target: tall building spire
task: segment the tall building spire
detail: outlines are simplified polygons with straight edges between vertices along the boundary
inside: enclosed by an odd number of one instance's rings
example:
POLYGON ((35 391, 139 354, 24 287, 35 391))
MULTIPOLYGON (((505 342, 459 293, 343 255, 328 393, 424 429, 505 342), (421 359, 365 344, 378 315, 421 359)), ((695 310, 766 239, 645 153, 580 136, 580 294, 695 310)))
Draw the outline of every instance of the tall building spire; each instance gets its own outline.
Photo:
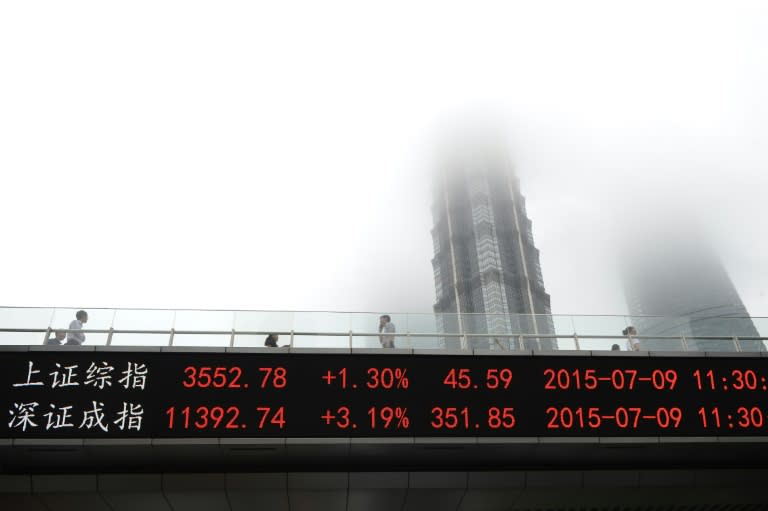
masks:
MULTIPOLYGON (((526 213, 525 200, 520 191, 519 183, 504 152, 485 147, 455 152, 445 160, 436 176, 433 209, 434 227, 432 231, 434 250, 433 266, 436 290, 436 301, 434 308, 444 332, 468 334, 500 334, 498 338, 469 338, 468 347, 520 347, 517 338, 508 334, 552 335, 554 331, 551 318, 550 299, 544 288, 538 252, 533 242, 531 222, 526 213)), ((526 349, 554 349, 555 339, 529 338, 525 344, 526 349)), ((446 344, 457 346, 459 342, 446 340, 446 344)))

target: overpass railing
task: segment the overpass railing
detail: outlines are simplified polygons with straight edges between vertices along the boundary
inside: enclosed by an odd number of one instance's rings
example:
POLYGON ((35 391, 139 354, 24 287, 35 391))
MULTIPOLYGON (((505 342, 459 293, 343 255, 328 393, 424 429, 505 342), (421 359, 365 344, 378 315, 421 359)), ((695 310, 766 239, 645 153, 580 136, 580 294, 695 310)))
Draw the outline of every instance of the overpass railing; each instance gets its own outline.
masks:
MULTIPOLYGON (((659 351, 729 351, 752 352, 766 351, 765 338, 760 332, 768 333, 768 318, 754 317, 697 316, 693 317, 594 315, 506 315, 480 314, 395 313, 387 312, 395 326, 395 347, 418 349, 557 350, 628 350, 633 341, 622 333, 629 325, 636 326, 638 333, 631 338, 639 340, 640 349, 659 351)), ((284 347, 379 348, 379 312, 252 311, 129 309, 88 308, 88 321, 82 331, 86 336, 85 345, 137 346, 262 347, 267 334, 278 334, 278 345, 284 347)), ((40 308, 0 307, 0 345, 42 345, 58 331, 66 333, 78 309, 68 308, 40 308)))

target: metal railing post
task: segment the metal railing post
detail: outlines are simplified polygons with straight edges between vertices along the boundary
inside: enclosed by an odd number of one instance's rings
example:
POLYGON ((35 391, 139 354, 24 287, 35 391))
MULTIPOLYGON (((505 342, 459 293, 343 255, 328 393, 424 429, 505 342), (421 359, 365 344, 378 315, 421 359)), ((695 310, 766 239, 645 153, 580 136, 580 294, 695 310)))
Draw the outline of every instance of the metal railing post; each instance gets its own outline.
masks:
POLYGON ((580 346, 578 334, 574 333, 574 339, 575 347, 577 351, 580 351, 580 346))
POLYGON ((43 345, 45 345, 52 332, 52 328, 49 326, 44 334, 43 345))
POLYGON ((349 348, 352 349, 353 347, 353 333, 351 329, 349 332, 349 348))
POLYGON ((289 344, 290 348, 293 348, 294 342, 294 330, 291 330, 290 333, 290 339, 289 344))
POLYGON ((173 327, 170 331, 168 346, 173 346, 173 343, 175 334, 175 330, 173 327))
POLYGON ((519 345, 519 349, 524 352, 525 348, 524 338, 522 334, 521 333, 518 337, 519 345))
POLYGON ((407 331, 406 334, 407 345, 408 349, 412 349, 411 339, 410 335, 410 331, 407 331))
POLYGON ((688 347, 688 343, 687 339, 685 335, 683 335, 681 336, 683 351, 687 352, 688 351, 689 351, 688 347))
POLYGON ((734 336, 733 338, 733 342, 736 350, 737 352, 741 352, 742 350, 742 346, 741 348, 740 342, 737 336, 734 336))
POLYGON ((230 347, 234 347, 235 337, 235 331, 234 327, 231 331, 230 343, 229 344, 230 347))
POLYGON ((114 331, 114 329, 111 325, 108 334, 108 336, 106 341, 106 345, 109 346, 112 344, 112 339, 114 331))
MULTIPOLYGON (((113 309, 113 313, 111 322, 110 323, 110 329, 111 331, 114 327, 115 318, 116 318, 117 309, 113 309)), ((111 334, 113 332, 110 332, 110 336, 111 334)), ((109 342, 109 339, 108 340, 109 342)))

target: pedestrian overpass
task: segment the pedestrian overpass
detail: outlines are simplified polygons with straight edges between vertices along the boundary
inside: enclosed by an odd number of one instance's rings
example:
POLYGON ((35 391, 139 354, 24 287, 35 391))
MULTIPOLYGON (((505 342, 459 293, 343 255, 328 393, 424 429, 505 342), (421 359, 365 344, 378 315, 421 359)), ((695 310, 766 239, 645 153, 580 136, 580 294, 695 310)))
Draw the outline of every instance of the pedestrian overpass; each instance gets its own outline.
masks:
POLYGON ((409 509, 504 510, 755 510, 768 508, 764 484, 768 470, 768 365, 762 338, 722 338, 722 352, 687 351, 688 338, 669 336, 670 351, 626 351, 627 339, 617 334, 630 323, 624 317, 555 317, 558 351, 525 350, 541 333, 446 332, 437 330, 435 315, 391 315, 398 331, 394 350, 378 348, 377 314, 218 311, 90 310, 84 346, 48 346, 43 341, 67 326, 76 311, 53 309, 0 309, 3 402, 7 410, 0 442, 0 509, 83 510, 409 509), (263 336, 278 333, 280 348, 263 348, 263 336), (483 345, 472 349, 445 349, 451 337, 464 347, 483 345))

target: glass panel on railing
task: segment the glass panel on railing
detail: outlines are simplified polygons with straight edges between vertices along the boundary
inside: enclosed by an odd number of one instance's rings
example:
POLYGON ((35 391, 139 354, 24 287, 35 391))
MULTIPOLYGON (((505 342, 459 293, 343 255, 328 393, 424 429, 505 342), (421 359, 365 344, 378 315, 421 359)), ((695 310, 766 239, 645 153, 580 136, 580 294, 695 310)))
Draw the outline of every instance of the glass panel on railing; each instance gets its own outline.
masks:
POLYGON ((498 332, 509 332, 507 336, 497 335, 489 339, 491 346, 497 350, 504 346, 511 350, 517 350, 552 351, 557 349, 557 343, 554 337, 555 331, 551 316, 545 315, 508 314, 510 315, 487 315, 489 329, 498 332))
POLYGON ((492 350, 501 350, 506 351, 509 345, 504 337, 498 336, 489 337, 489 334, 467 334, 466 339, 466 344, 462 344, 462 348, 463 350, 465 345, 467 350, 481 350, 485 351, 492 350))
POLYGON ((463 321, 460 327, 460 315, 455 313, 434 313, 435 319, 438 334, 439 333, 458 334, 463 333, 463 321))
MULTIPOLYGON (((437 337, 429 335, 425 336, 424 335, 404 333, 394 335, 394 347, 398 349, 432 349, 437 350, 446 349, 443 336, 437 337)), ((352 339, 352 348, 379 348, 384 355, 388 350, 382 347, 378 334, 374 336, 354 335, 352 339)), ((448 343, 450 344, 454 343, 458 346, 461 338, 460 336, 449 336, 448 343)))
MULTIPOLYGON (((686 345, 682 336, 652 337, 638 335, 636 339, 640 351, 696 351, 696 345, 689 340, 686 345)), ((627 339, 623 339, 617 342, 620 346, 622 350, 631 350, 634 342, 627 339)))
POLYGON ((754 325, 758 333, 758 336, 765 339, 758 340, 758 351, 764 351, 768 350, 765 338, 768 338, 768 318, 762 317, 755 317, 751 318, 754 325))
POLYGON ((557 339, 557 351, 570 350, 575 350, 580 349, 580 343, 571 336, 566 337, 561 337, 557 339))
POLYGON ((229 346, 231 341, 231 333, 234 323, 234 311, 194 310, 178 310, 176 314, 174 327, 176 331, 173 341, 173 346, 229 346), (195 333, 182 333, 186 331, 192 331, 195 333))
POLYGON ((293 343, 293 347, 298 348, 350 348, 350 340, 349 333, 347 332, 335 336, 327 335, 294 335, 293 343))
POLYGON ((336 312, 295 312, 294 317, 295 331, 301 331, 341 333, 348 333, 351 327, 349 314, 336 312))
POLYGON ((430 313, 425 313, 421 314, 409 314, 405 315, 406 323, 406 331, 411 334, 415 334, 407 337, 402 344, 404 348, 421 349, 435 349, 444 348, 444 338, 434 335, 418 335, 421 334, 433 334, 445 331, 439 322, 444 321, 446 315, 430 313))
POLYGON ((114 333, 112 339, 111 346, 168 346, 169 344, 170 334, 150 334, 128 333, 114 333))
POLYGON ((558 349, 558 344, 556 336, 556 330, 552 316, 539 314, 535 316, 534 320, 537 325, 538 331, 540 336, 538 344, 541 351, 554 351, 558 349))
POLYGON ((270 334, 274 334, 278 337, 277 342, 278 346, 284 346, 290 344, 290 331, 294 329, 294 311, 236 311, 234 319, 234 328, 238 333, 235 339, 235 346, 244 347, 265 347, 266 338, 270 334))
POLYGON ((567 335, 571 336, 576 332, 575 327, 573 319, 573 316, 563 315, 553 315, 551 316, 556 335, 567 335))
MULTIPOLYGON (((491 343, 490 330, 490 326, 494 324, 494 317, 497 323, 503 322, 503 316, 486 314, 465 313, 461 314, 462 330, 466 338, 466 345, 467 349, 478 349, 489 350, 491 343)), ((497 331, 500 335, 504 332, 504 328, 500 327, 497 331)), ((464 346, 461 343, 457 348, 464 346)))
MULTIPOLYGON (((434 316, 438 334, 462 334, 465 330, 463 316, 455 313, 435 313, 434 316)), ((438 349, 461 349, 462 345, 462 337, 459 335, 438 335, 434 341, 437 345, 433 346, 424 346, 425 349, 437 348, 438 349)))
MULTIPOLYGON (((584 351, 628 351, 628 347, 626 339, 620 337, 615 339, 605 339, 583 338, 578 338, 578 349, 584 351)), ((573 345, 567 349, 575 349, 575 340, 571 345, 573 345)))
POLYGON ((580 337, 593 335, 598 336, 621 336, 623 331, 628 325, 625 316, 572 316, 575 331, 580 337))
POLYGON ((402 347, 408 349, 445 349, 445 340, 444 336, 410 335, 403 338, 398 342, 396 343, 396 347, 402 347))
POLYGON ((117 309, 114 316, 113 327, 116 331, 125 330, 159 331, 167 333, 113 333, 111 345, 124 346, 165 346, 169 344, 170 331, 173 327, 176 311, 170 310, 136 309, 117 309))
POLYGON ((0 332, 0 344, 9 345, 13 345, 42 344, 46 336, 45 330, 50 326, 54 311, 52 308, 21 308, 9 307, 7 308, 0 308, 0 328, 5 329, 29 329, 42 330, 42 332, 0 332))
MULTIPOLYGON (((378 335, 361 335, 364 334, 374 334, 379 331, 380 317, 382 313, 348 313, 350 328, 354 333, 352 344, 352 348, 380 348, 381 344, 378 335)), ((407 328, 403 315, 394 315, 388 313, 391 322, 397 332, 404 332, 407 328)))
POLYGON ((566 337, 559 337, 554 340, 555 347, 559 350, 570 350, 575 349, 575 344, 573 338, 572 338, 575 332, 575 328, 572 316, 558 315, 551 316, 551 319, 555 334, 559 336, 568 336, 566 337))
POLYGON ((474 334, 484 334, 488 332, 487 322, 487 318, 492 315, 468 313, 462 313, 460 317, 462 324, 461 333, 474 334))
POLYGON ((686 338, 686 343, 689 351, 700 352, 733 352, 738 351, 737 342, 732 338, 723 336, 721 337, 705 335, 707 336, 694 335, 686 338))
POLYGON ((760 335, 757 326, 752 318, 744 317, 734 318, 714 318, 723 320, 719 325, 719 330, 716 335, 731 335, 739 338, 737 342, 739 351, 748 352, 759 352, 765 350, 763 342, 759 339, 757 339, 760 335))
MULTIPOLYGON (((362 348, 371 349, 382 348, 379 338, 379 334, 353 333, 352 342, 352 348, 362 348)), ((349 347, 349 340, 348 345, 349 347)))
MULTIPOLYGON (((88 320, 83 324, 83 328, 86 332, 81 335, 85 336, 85 345, 102 345, 106 344, 108 333, 88 333, 87 330, 108 330, 111 326, 116 312, 112 309, 84 309, 88 316, 88 320)), ((70 325, 76 318, 76 313, 82 309, 72 308, 59 308, 55 309, 51 325, 54 330, 61 329, 68 329, 70 325)))
POLYGON ((322 312, 296 312, 294 317, 295 331, 299 333, 314 334, 312 335, 294 335, 293 347, 308 347, 331 348, 350 347, 349 333, 350 329, 350 318, 348 313, 322 312), (324 333, 340 335, 316 335, 324 333))
POLYGON ((452 334, 442 334, 434 338, 430 337, 428 341, 422 341, 417 337, 411 337, 410 339, 413 349, 422 349, 439 351, 442 350, 458 350, 462 349, 463 336, 452 334))
MULTIPOLYGON (((662 316, 640 316, 633 318, 627 318, 629 325, 634 326, 640 350, 647 351, 686 351, 686 346, 682 338, 692 335, 686 318, 662 316)), ((631 349, 629 339, 625 338, 617 341, 622 350, 631 349)), ((688 345, 687 350, 695 350, 695 346, 688 345)))
MULTIPOLYGON (((380 318, 383 314, 379 313, 350 313, 346 314, 349 320, 349 328, 356 333, 375 333, 379 331, 380 318)), ((402 315, 395 315, 387 313, 390 317, 390 321, 394 324, 397 331, 405 331, 407 328, 407 324, 402 315)))
POLYGON ((523 344, 521 344, 521 339, 519 335, 511 335, 509 336, 497 336, 492 339, 492 344, 491 349, 496 349, 504 351, 517 351, 525 349, 524 338, 523 340, 523 344))
POLYGON ((177 347, 229 347, 231 340, 231 334, 175 334, 173 340, 172 346, 177 347))
POLYGON ((759 336, 764 338, 768 338, 768 317, 752 317, 751 319, 757 330, 759 336))
POLYGON ((445 315, 432 313, 409 313, 404 315, 405 321, 405 330, 411 333, 424 334, 432 334, 445 331, 445 329, 439 326, 439 318, 445 315))
MULTIPOLYGON (((687 319, 691 333, 687 343, 692 351, 711 351, 730 352, 737 351, 737 343, 733 338, 740 335, 756 337, 758 333, 751 320, 747 318, 709 317, 692 316, 687 319)), ((749 351, 756 350, 757 344, 753 341, 745 341, 749 351)))

